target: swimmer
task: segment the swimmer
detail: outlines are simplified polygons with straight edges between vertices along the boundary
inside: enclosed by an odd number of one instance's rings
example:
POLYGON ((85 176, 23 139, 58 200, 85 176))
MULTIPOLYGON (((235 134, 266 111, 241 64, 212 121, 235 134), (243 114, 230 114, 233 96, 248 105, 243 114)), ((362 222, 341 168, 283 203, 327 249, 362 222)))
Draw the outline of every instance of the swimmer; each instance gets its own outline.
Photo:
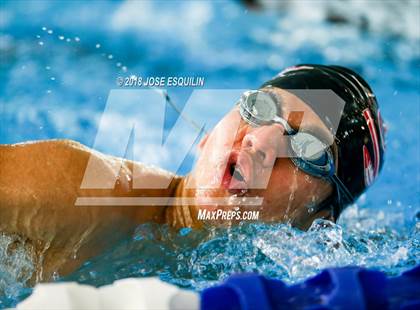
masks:
MULTIPOLYGON (((260 89, 246 92, 242 97, 199 144, 200 154, 195 166, 189 174, 183 177, 135 162, 103 154, 70 140, 50 140, 0 146, 0 233, 15 235, 31 252, 37 268, 32 282, 49 281, 55 274, 66 275, 75 270, 85 261, 111 247, 131 234, 139 224, 150 222, 166 224, 175 227, 188 227, 199 228, 216 222, 198 220, 198 211, 233 208, 227 205, 209 206, 198 202, 204 198, 219 197, 262 197, 262 203, 257 206, 237 206, 242 210, 259 210, 259 222, 288 222, 297 227, 307 229, 315 218, 323 218, 335 221, 345 207, 354 202, 375 179, 383 165, 384 145, 381 120, 376 99, 367 83, 355 72, 340 66, 300 65, 287 69, 262 85, 260 89), (122 206, 116 205, 74 206, 78 197, 99 197, 188 197, 197 202, 178 205, 122 206), (344 111, 334 136, 330 129, 330 120, 319 107, 319 103, 302 96, 298 89, 331 89, 345 102, 344 111), (114 189, 86 189, 80 187, 89 161, 94 162, 98 176, 115 178, 114 170, 120 171, 114 189), (133 188, 133 183, 170 184, 165 189, 151 188, 143 189, 133 188), (285 151, 295 153, 294 157, 281 156, 285 151), (304 111, 304 120, 292 111, 304 111), (215 178, 220 180, 220 186, 212 188, 215 178)), ((322 103, 334 109, 335 101, 322 103)), ((229 221, 229 226, 239 221, 229 221)))

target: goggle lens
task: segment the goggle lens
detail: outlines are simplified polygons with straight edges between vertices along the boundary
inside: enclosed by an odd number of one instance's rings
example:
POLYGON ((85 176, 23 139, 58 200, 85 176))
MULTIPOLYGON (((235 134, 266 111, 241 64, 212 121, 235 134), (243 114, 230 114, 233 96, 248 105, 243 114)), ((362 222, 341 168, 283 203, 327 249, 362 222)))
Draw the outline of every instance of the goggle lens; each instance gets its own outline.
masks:
POLYGON ((272 122, 278 113, 277 108, 277 104, 271 96, 267 93, 258 91, 245 94, 246 99, 241 101, 240 111, 243 118, 252 124, 256 125, 261 124, 268 123, 272 122))
POLYGON ((327 147, 328 146, 319 139, 313 135, 309 133, 305 132, 299 132, 291 137, 291 147, 295 155, 298 157, 308 161, 318 161, 323 158, 327 147))

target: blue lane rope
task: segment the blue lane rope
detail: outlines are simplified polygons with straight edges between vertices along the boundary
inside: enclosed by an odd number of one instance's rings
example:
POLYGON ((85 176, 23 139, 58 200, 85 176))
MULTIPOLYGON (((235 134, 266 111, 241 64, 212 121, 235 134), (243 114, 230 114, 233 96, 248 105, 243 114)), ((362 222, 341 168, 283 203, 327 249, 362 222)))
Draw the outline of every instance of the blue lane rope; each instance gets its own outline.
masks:
POLYGON ((271 279, 255 274, 240 274, 231 276, 227 281, 220 285, 206 289, 201 294, 201 310, 263 310, 286 309, 306 309, 310 310, 321 309, 347 309, 351 310, 360 309, 403 309, 407 310, 420 309, 420 264, 418 266, 396 277, 387 277, 383 272, 357 267, 347 267, 326 269, 314 277, 295 285, 288 286, 280 280, 271 279))

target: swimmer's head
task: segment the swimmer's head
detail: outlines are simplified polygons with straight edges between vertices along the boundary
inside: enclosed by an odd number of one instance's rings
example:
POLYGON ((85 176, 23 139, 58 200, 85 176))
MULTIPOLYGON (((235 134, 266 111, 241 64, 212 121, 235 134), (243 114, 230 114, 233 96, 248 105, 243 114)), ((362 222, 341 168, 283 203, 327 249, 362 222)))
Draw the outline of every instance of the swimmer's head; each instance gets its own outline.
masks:
MULTIPOLYGON (((330 89, 344 101, 344 107, 334 139, 337 152, 337 175, 355 199, 375 180, 383 166, 385 143, 383 135, 383 124, 376 98, 368 84, 362 77, 352 70, 339 66, 305 65, 299 65, 282 71, 279 75, 264 84, 263 87, 269 86, 285 89, 301 98, 322 120, 328 127, 330 123, 328 112, 334 109, 335 101, 319 102, 294 90, 301 89, 330 89)), ((324 201, 325 205, 330 204, 334 206, 335 217, 338 217, 341 212, 350 202, 339 201, 339 192, 335 191, 328 201, 324 201)))
MULTIPOLYGON (((353 202, 343 198, 343 192, 328 178, 318 176, 303 169, 289 156, 290 142, 287 138, 285 125, 277 123, 255 125, 245 120, 239 106, 235 105, 231 110, 200 143, 200 155, 193 171, 187 178, 187 184, 191 189, 189 194, 196 197, 199 209, 213 210, 215 209, 249 211, 260 211, 259 220, 270 222, 283 222, 288 221, 299 227, 307 228, 315 218, 327 218, 335 220, 345 206, 353 202), (217 205, 205 205, 206 198, 228 198, 217 205), (250 197, 259 197, 261 204, 254 206, 250 197), (237 205, 241 200, 245 203, 237 205)), ((259 91, 269 96, 279 104, 281 117, 296 131, 308 131, 332 147, 328 148, 333 159, 334 176, 338 178, 353 200, 357 198, 372 182, 382 167, 383 151, 382 126, 376 100, 369 86, 359 75, 345 68, 334 66, 303 65, 287 69, 271 80, 263 84, 259 91), (319 107, 317 101, 303 95, 296 89, 330 89, 339 96, 340 101, 345 102, 343 114, 335 134, 331 127, 330 115, 325 115, 325 102, 319 107)), ((334 109, 337 102, 326 102, 334 109)))

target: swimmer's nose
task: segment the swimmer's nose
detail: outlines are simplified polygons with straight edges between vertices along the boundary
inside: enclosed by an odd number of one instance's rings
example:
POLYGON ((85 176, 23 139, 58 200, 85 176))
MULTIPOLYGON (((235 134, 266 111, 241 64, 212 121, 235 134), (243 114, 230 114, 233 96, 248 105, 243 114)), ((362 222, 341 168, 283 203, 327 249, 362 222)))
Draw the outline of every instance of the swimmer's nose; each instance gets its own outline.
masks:
POLYGON ((284 132, 284 128, 278 124, 274 124, 269 126, 263 126, 255 128, 249 131, 244 137, 242 141, 242 148, 246 149, 250 152, 255 156, 257 160, 261 162, 263 166, 267 167, 271 167, 276 159, 279 153, 281 145, 281 139, 284 132))

